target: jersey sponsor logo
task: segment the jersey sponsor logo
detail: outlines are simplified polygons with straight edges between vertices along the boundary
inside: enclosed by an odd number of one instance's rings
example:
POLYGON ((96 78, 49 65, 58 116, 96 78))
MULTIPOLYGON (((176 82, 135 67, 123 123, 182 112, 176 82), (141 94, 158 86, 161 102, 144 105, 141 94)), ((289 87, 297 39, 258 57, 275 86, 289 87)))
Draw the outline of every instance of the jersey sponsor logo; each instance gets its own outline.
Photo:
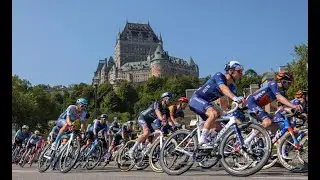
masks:
POLYGON ((263 90, 257 94, 253 96, 255 100, 256 100, 262 97, 266 92, 266 90, 263 90))
POLYGON ((204 93, 206 93, 211 86, 209 85, 210 84, 206 85, 202 91, 204 93))

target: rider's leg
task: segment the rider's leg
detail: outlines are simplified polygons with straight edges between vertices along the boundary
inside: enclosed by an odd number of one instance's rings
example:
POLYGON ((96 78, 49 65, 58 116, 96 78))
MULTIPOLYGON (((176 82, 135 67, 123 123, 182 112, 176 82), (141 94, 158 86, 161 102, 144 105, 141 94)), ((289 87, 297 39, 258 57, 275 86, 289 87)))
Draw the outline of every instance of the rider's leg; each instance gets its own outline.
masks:
POLYGON ((148 137, 151 131, 148 126, 146 122, 143 120, 138 120, 140 126, 142 126, 143 130, 143 134, 139 137, 137 139, 133 147, 129 150, 129 154, 130 158, 133 158, 133 153, 136 148, 140 145, 140 143, 144 142, 148 137))
POLYGON ((59 141, 62 135, 65 131, 68 125, 69 124, 67 124, 65 119, 61 119, 57 121, 57 127, 60 128, 59 132, 54 142, 53 144, 52 142, 52 148, 55 149, 57 148, 55 147, 56 145, 59 141))
POLYGON ((210 129, 214 128, 214 129, 216 128, 216 124, 215 121, 219 115, 219 112, 212 107, 208 107, 205 114, 206 114, 207 118, 204 124, 200 138, 199 146, 207 142, 207 137, 209 134, 210 129))

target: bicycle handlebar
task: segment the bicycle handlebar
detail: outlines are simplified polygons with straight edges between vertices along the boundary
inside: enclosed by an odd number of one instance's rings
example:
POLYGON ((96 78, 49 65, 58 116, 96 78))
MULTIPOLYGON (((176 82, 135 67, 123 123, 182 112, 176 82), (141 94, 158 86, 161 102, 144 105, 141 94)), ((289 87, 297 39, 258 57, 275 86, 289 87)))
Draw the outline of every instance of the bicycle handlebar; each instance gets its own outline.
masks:
POLYGON ((234 101, 233 100, 232 105, 235 105, 235 108, 231 109, 230 111, 226 112, 226 114, 230 114, 236 111, 239 107, 239 103, 238 103, 234 101))

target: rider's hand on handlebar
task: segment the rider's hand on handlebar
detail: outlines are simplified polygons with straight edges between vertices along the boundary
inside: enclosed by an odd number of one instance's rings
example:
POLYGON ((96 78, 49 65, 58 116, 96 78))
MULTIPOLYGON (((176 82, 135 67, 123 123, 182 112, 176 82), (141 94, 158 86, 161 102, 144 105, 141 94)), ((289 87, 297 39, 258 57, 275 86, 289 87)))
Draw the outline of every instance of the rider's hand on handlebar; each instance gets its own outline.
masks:
POLYGON ((233 100, 234 101, 238 103, 244 103, 244 98, 241 96, 237 97, 234 97, 233 100))
POLYGON ((295 105, 295 107, 296 111, 301 112, 303 109, 304 108, 300 105, 295 105))
POLYGON ((72 123, 69 121, 67 121, 67 125, 70 126, 72 126, 72 123))

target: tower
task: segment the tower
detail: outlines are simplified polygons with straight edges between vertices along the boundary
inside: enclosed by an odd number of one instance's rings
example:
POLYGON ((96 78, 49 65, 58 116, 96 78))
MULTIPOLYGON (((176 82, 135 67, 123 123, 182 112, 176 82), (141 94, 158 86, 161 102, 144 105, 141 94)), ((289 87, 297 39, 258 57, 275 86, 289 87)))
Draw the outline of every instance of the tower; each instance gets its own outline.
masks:
POLYGON ((151 76, 160 77, 161 77, 163 73, 162 72, 164 69, 167 62, 166 57, 166 55, 163 49, 162 44, 163 43, 159 42, 157 48, 154 53, 154 57, 152 58, 150 62, 150 66, 151 76))

